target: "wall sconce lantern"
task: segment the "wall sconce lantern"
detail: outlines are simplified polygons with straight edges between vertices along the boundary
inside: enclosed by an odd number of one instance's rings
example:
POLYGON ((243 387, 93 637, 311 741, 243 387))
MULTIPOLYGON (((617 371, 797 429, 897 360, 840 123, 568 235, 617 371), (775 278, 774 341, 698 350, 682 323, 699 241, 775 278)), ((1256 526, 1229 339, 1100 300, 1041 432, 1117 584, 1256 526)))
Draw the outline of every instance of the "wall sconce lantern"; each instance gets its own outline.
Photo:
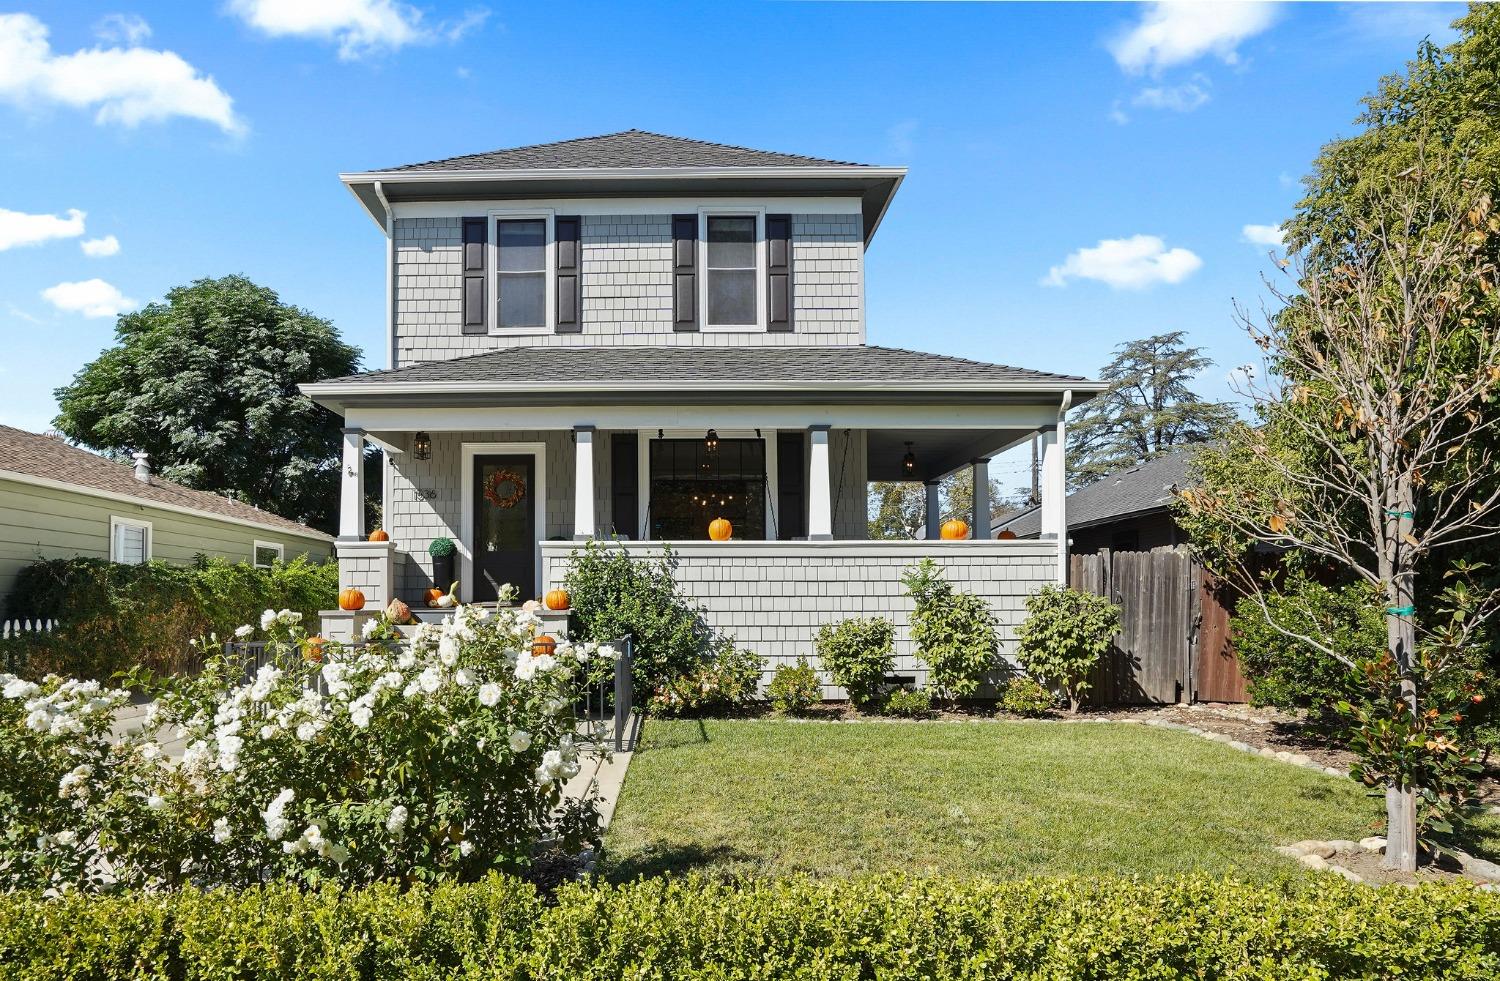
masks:
POLYGON ((719 439, 716 430, 711 428, 707 430, 705 438, 705 446, 708 452, 712 453, 716 452, 719 446, 719 439))
POLYGON ((431 459, 432 444, 430 434, 424 431, 416 432, 413 439, 413 458, 419 461, 426 461, 431 459))
POLYGON ((913 445, 911 441, 906 441, 905 444, 907 451, 902 460, 903 470, 906 476, 911 477, 915 474, 916 459, 912 450, 913 445))

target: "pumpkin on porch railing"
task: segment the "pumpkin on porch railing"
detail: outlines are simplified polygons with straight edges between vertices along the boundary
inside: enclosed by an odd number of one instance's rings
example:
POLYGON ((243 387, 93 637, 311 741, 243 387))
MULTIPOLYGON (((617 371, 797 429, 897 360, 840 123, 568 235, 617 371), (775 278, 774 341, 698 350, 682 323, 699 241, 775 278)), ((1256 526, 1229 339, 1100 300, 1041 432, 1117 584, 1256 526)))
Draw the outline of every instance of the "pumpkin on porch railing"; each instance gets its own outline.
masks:
POLYGON ((969 534, 969 525, 961 519, 950 519, 941 525, 940 532, 942 540, 959 540, 967 538, 969 534))
POLYGON ((711 540, 716 541, 726 541, 730 539, 732 534, 732 523, 725 518, 719 517, 710 522, 708 529, 708 533, 711 540))
POLYGON ((338 595, 338 604, 340 609, 346 611, 357 611, 363 609, 366 599, 362 591, 356 588, 350 587, 340 591, 338 595))
POLYGON ((384 529, 376 529, 369 533, 368 540, 371 542, 385 542, 389 541, 389 535, 384 529))
POLYGON ((567 610, 570 605, 570 595, 566 590, 560 589, 548 590, 544 597, 544 604, 548 610, 556 611, 567 610))

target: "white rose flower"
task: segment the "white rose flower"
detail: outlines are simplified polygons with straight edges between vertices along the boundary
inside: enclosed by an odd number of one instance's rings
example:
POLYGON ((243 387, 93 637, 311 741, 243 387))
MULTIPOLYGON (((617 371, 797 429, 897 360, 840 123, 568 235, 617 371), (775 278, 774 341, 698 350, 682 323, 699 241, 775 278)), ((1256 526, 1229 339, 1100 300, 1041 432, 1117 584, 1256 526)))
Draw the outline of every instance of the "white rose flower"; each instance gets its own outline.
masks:
POLYGON ((159 795, 153 794, 146 799, 146 805, 149 810, 156 811, 163 809, 166 805, 165 799, 159 795))
POLYGON ((464 839, 459 845, 460 854, 465 857, 471 855, 474 850, 474 846, 472 842, 464 839))
POLYGON ((463 687, 471 686, 475 680, 473 673, 467 668, 460 668, 454 675, 455 683, 463 687))
POLYGON ((392 810, 386 822, 386 828, 388 832, 394 835, 400 834, 405 828, 408 818, 408 811, 406 807, 398 804, 392 810))
POLYGON ((438 659, 445 665, 450 666, 456 663, 460 652, 459 638, 451 634, 445 634, 438 643, 438 659))
POLYGON ((351 722, 356 728, 363 729, 368 727, 372 718, 372 711, 368 706, 362 705, 351 708, 350 713, 350 718, 351 722))
POLYGON ((262 631, 268 631, 276 622, 277 615, 276 611, 267 609, 261 614, 260 621, 260 627, 262 631))
POLYGON ((525 752, 532 745, 532 737, 530 733, 525 730, 517 729, 511 735, 509 741, 510 748, 517 753, 525 752))
POLYGON ((222 843, 228 840, 231 835, 228 820, 224 817, 220 817, 213 822, 212 831, 213 840, 217 843, 222 843))
POLYGON ((502 693, 502 689, 497 683, 486 683, 479 688, 478 695, 478 700, 480 704, 486 707, 492 707, 499 703, 502 693))
POLYGON ((362 628, 362 635, 366 640, 378 630, 380 625, 378 619, 371 619, 366 621, 362 628))
POLYGON ((234 632, 235 639, 243 640, 254 633, 254 629, 249 623, 236 628, 234 632))
POLYGON ((436 692, 442 684, 443 680, 441 672, 436 667, 429 667, 422 672, 417 681, 422 691, 431 694, 436 692))
POLYGON ((323 854, 331 861, 340 866, 347 862, 350 856, 349 849, 341 844, 329 844, 326 850, 323 854))
POLYGON ((8 678, 3 688, 3 696, 9 699, 26 699, 38 690, 38 685, 14 676, 4 676, 8 678))

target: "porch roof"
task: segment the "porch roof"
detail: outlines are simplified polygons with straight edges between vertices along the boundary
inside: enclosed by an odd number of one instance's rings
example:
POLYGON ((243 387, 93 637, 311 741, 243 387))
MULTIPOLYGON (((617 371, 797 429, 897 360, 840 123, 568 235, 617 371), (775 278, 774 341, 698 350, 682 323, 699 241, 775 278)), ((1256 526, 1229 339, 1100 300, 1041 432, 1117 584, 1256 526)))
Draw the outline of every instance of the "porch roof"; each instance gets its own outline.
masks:
POLYGON ((1102 383, 1071 375, 1051 373, 905 349, 863 345, 829 346, 706 347, 705 346, 519 347, 387 370, 379 370, 302 385, 303 393, 332 408, 403 401, 412 396, 484 396, 490 402, 496 394, 563 397, 570 401, 616 401, 656 393, 680 399, 687 391, 722 398, 753 396, 760 402, 775 392, 799 400, 835 401, 841 395, 861 400, 910 400, 925 393, 947 399, 1026 402, 1054 401, 1070 389, 1077 405, 1105 387, 1102 383))

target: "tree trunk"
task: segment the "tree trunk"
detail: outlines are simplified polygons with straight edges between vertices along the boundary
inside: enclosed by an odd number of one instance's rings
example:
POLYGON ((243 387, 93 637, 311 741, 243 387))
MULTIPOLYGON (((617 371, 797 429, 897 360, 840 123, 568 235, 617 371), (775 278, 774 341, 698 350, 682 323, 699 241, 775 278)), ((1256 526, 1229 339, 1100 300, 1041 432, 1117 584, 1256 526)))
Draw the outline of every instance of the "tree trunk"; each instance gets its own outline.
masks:
POLYGON ((1384 867, 1406 871, 1416 871, 1418 848, 1416 838, 1416 797, 1412 788, 1388 784, 1385 792, 1387 816, 1387 841, 1383 863, 1384 867))
MULTIPOLYGON (((1390 585, 1387 593, 1392 605, 1386 612, 1388 649, 1400 673, 1400 694, 1415 719, 1418 713, 1417 691, 1411 672, 1415 647, 1414 574, 1408 563, 1399 559, 1392 563, 1390 585)), ((1393 778, 1386 786, 1387 822, 1387 843, 1383 864, 1387 868, 1409 871, 1416 871, 1418 854, 1416 802, 1415 787, 1393 778)), ((1397 557, 1405 551, 1402 536, 1409 534, 1412 526, 1411 486, 1403 480, 1400 486, 1400 506, 1395 521, 1398 534, 1393 546, 1397 557)))

